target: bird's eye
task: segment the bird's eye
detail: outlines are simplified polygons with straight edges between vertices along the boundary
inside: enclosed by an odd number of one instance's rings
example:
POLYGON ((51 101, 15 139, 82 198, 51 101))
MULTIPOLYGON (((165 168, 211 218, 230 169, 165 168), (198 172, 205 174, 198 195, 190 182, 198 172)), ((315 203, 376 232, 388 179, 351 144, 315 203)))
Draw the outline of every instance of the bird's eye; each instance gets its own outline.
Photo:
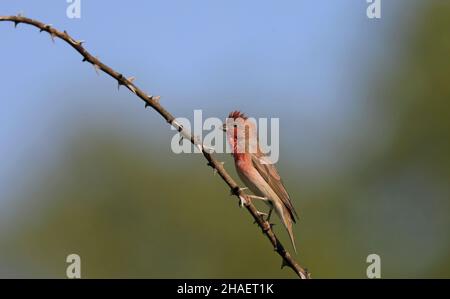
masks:
POLYGON ((234 124, 234 128, 237 128, 237 126, 238 125, 234 124))

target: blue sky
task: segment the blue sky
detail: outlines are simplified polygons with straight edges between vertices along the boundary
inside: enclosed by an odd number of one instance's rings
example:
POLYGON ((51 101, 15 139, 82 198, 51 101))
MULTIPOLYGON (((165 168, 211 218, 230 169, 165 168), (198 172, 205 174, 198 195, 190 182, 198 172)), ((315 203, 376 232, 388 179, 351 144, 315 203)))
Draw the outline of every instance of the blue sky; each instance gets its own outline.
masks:
MULTIPOLYGON (((301 135, 280 141, 285 145, 301 143, 303 165, 312 163, 319 172, 321 162, 329 168, 336 140, 351 133, 353 127, 370 126, 370 119, 361 116, 367 108, 363 99, 368 77, 375 68, 396 58, 395 45, 390 30, 414 15, 415 7, 408 1, 383 2, 382 21, 367 20, 366 1, 222 1, 199 0, 191 1, 81 1, 81 19, 69 19, 66 15, 67 1, 2 0, 0 4, 0 15, 23 13, 28 17, 39 19, 86 41, 86 48, 107 64, 127 75, 137 77, 136 83, 149 93, 161 95, 164 104, 175 116, 192 118, 194 109, 203 109, 205 116, 223 117, 231 110, 240 109, 256 117, 280 117, 282 137, 295 133, 298 127, 303 128, 301 135)), ((0 187, 5 193, 8 189, 20 188, 20 178, 56 157, 59 142, 65 138, 71 125, 94 119, 114 118, 117 128, 127 134, 143 132, 150 123, 164 136, 164 124, 156 115, 142 112, 142 103, 124 90, 117 92, 116 83, 104 74, 97 76, 92 67, 81 63, 80 56, 60 41, 53 44, 48 35, 28 26, 21 25, 15 30, 11 23, 0 23, 0 34, 2 42, 0 60, 1 71, 0 154, 4 158, 0 170, 0 187)))

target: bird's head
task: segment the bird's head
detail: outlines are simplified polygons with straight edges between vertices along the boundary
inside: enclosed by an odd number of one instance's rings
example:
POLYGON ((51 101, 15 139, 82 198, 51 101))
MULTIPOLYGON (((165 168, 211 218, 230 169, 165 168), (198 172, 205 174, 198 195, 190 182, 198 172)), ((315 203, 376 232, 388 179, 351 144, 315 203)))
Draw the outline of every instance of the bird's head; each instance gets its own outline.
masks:
POLYGON ((256 151, 257 139, 257 129, 255 123, 244 114, 239 111, 232 111, 228 116, 223 126, 223 130, 226 132, 228 141, 232 147, 234 153, 238 152, 239 153, 256 151))

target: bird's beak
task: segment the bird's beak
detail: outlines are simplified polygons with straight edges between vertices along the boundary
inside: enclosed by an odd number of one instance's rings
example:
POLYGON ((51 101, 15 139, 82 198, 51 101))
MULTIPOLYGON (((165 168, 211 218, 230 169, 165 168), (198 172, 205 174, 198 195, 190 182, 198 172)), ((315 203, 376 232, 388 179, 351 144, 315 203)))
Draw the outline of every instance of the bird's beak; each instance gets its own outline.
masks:
POLYGON ((227 127, 225 123, 224 123, 222 127, 222 129, 225 133, 227 131, 227 127))

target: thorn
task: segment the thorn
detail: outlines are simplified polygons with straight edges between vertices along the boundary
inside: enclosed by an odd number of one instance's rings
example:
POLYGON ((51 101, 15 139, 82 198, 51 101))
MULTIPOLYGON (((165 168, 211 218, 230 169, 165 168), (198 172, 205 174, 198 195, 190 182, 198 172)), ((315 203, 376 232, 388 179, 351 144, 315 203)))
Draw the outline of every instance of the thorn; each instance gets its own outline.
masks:
POLYGON ((50 30, 52 24, 47 24, 43 26, 45 27, 43 28, 41 28, 40 31, 41 32, 45 30, 48 30, 46 31, 50 30))
POLYGON ((257 211, 257 214, 259 217, 268 216, 268 214, 263 212, 257 211))
POLYGON ((82 62, 83 62, 87 61, 86 57, 83 57, 82 62))
POLYGON ((98 76, 99 74, 99 69, 100 69, 98 65, 97 64, 93 64, 93 66, 97 74, 98 76))
POLYGON ((282 260, 281 269, 282 269, 287 266, 289 267, 290 266, 283 258, 282 260))
POLYGON ((197 147, 200 152, 203 152, 203 147, 201 138, 198 136, 193 136, 193 144, 197 147))
MULTIPOLYGON (((15 22, 14 20, 14 27, 17 28, 17 25, 21 23, 21 22, 16 20, 15 22)), ((23 13, 21 12, 20 11, 17 15, 18 18, 23 17, 23 13)))
POLYGON ((182 145, 184 137, 182 136, 180 136, 179 143, 180 147, 182 145))
POLYGON ((310 279, 311 277, 311 275, 307 268, 304 269, 305 273, 305 277, 306 279, 310 279))
POLYGON ((121 74, 118 75, 117 83, 118 85, 117 84, 117 89, 119 90, 121 85, 122 85, 124 84, 120 81, 123 79, 123 75, 121 74))
MULTIPOLYGON (((20 22, 21 21, 15 20, 14 21, 14 27, 17 28, 17 26, 20 22)), ((17 17, 20 17, 18 18, 22 17, 22 12, 19 12, 17 15, 17 17)))
POLYGON ((50 32, 50 36, 51 38, 53 43, 55 43, 55 34, 52 32, 50 32))
MULTIPOLYGON (((257 216, 262 220, 260 221, 265 222, 266 220, 265 221, 264 216, 268 216, 268 214, 258 211, 257 212, 257 216)), ((254 222, 254 224, 258 222, 255 220, 254 220, 253 224, 254 222)), ((264 230, 263 231, 264 233, 264 230)))
POLYGON ((145 102, 145 108, 149 107, 151 105, 147 102, 145 102))
POLYGON ((71 38, 65 30, 64 32, 67 36, 70 42, 73 44, 80 46, 82 46, 82 44, 86 41, 82 40, 76 41, 71 38))
POLYGON ((171 125, 175 127, 178 131, 179 132, 181 132, 183 130, 183 126, 178 123, 174 118, 171 122, 171 125))
POLYGON ((203 152, 203 147, 200 143, 196 142, 194 143, 197 148, 200 152, 203 152))
MULTIPOLYGON (((135 94, 136 94, 136 90, 134 86, 132 84, 135 79, 135 77, 130 77, 125 80, 129 83, 124 84, 127 86, 128 90, 129 89, 135 94)), ((118 87, 119 88, 121 84, 121 82, 118 87)))
POLYGON ((214 152, 214 148, 206 146, 202 145, 204 146, 202 146, 205 151, 211 154, 212 153, 214 152))
POLYGON ((135 94, 136 94, 136 89, 130 84, 125 85, 135 94))
POLYGON ((249 188, 245 187, 241 188, 237 186, 233 188, 230 191, 230 196, 234 195, 238 195, 238 193, 249 188))

